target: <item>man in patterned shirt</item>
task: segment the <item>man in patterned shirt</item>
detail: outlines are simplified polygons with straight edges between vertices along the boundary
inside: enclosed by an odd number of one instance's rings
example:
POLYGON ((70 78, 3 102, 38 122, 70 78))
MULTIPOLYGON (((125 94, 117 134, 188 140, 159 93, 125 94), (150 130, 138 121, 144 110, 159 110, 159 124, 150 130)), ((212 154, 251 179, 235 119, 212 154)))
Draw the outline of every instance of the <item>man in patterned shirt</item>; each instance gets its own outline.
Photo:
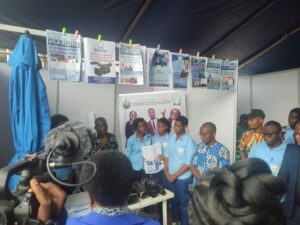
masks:
POLYGON ((238 147, 240 151, 240 155, 242 160, 247 158, 251 148, 257 143, 259 143, 263 141, 263 124, 265 116, 264 112, 260 109, 252 109, 250 114, 249 112, 248 117, 248 122, 249 130, 244 132, 240 141, 240 143, 238 147))
POLYGON ((216 133, 216 125, 210 122, 206 122, 201 126, 200 131, 200 136, 202 141, 203 142, 197 145, 193 156, 191 166, 190 168, 195 178, 194 183, 195 185, 199 184, 199 181, 202 175, 208 171, 217 168, 221 168, 225 166, 230 164, 230 154, 228 149, 222 144, 216 141, 215 137, 216 133))

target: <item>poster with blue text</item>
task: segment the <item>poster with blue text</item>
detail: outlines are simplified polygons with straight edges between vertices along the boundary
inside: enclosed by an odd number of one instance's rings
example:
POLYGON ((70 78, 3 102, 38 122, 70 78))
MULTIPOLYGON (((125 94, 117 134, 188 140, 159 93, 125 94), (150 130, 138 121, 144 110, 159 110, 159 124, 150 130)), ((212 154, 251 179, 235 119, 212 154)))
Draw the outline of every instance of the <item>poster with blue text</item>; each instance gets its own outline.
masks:
POLYGON ((46 30, 47 49, 48 59, 48 65, 49 77, 51 80, 80 81, 81 67, 81 52, 82 40, 81 36, 75 37, 74 34, 68 34, 64 35, 60 32, 53 31, 49 30, 46 30))
POLYGON ((207 64, 207 58, 205 57, 200 57, 192 56, 190 57, 191 61, 191 69, 192 83, 192 87, 201 87, 206 88, 207 84, 207 80, 205 74, 205 72, 207 64))
POLYGON ((224 61, 222 62, 221 71, 221 77, 220 84, 221 90, 236 90, 237 88, 237 83, 238 65, 238 60, 233 60, 235 61, 224 61))
POLYGON ((206 72, 205 71, 207 82, 207 89, 220 89, 220 77, 222 61, 221 59, 213 59, 209 58, 207 63, 206 72))
POLYGON ((188 77, 190 73, 190 62, 189 55, 185 54, 181 54, 173 53, 171 54, 172 58, 172 65, 171 70, 172 68, 172 74, 173 88, 187 88, 187 83, 188 77))
POLYGON ((98 42, 98 40, 94 39, 87 38, 83 38, 84 48, 84 56, 85 82, 88 83, 97 83, 110 84, 114 84, 116 80, 115 59, 115 42, 105 41, 98 42))
POLYGON ((123 43, 120 43, 119 54, 120 73, 119 82, 121 84, 139 85, 143 85, 144 83, 144 70, 143 66, 142 53, 141 49, 139 45, 131 45, 123 43))
POLYGON ((169 87, 170 85, 170 52, 166 50, 159 50, 152 48, 147 48, 147 58, 149 82, 149 86, 152 87, 169 87))

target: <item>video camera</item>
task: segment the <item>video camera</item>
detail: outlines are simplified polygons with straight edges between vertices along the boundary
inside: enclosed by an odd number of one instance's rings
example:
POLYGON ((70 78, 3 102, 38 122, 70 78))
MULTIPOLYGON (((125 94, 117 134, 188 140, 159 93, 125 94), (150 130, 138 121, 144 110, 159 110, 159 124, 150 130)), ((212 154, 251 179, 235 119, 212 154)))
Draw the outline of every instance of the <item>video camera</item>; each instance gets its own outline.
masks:
MULTIPOLYGON (((82 123, 77 121, 75 122, 68 122, 50 131, 47 135, 46 139, 45 150, 36 154, 27 156, 15 164, 0 169, 0 225, 11 225, 15 224, 22 225, 32 224, 31 220, 37 216, 38 203, 33 193, 28 192, 30 180, 34 177, 41 182, 53 181, 61 185, 72 187, 79 186, 83 184, 68 184, 56 178, 51 169, 56 168, 63 168, 75 166, 81 164, 88 163, 94 165, 94 175, 96 172, 96 168, 94 164, 88 161, 82 161, 87 158, 93 147, 93 138, 90 130, 85 127, 82 123), (8 187, 9 177, 17 173, 21 173, 20 179, 16 191, 11 193, 8 187)), ((88 182, 94 177, 92 176, 86 181, 84 183, 88 182)))

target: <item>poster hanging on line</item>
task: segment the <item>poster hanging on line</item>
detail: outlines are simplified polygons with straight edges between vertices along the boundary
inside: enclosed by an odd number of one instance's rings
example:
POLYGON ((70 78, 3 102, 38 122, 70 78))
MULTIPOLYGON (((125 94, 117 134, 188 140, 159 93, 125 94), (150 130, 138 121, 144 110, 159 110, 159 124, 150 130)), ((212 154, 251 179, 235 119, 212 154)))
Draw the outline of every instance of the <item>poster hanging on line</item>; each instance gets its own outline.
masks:
POLYGON ((144 83, 144 76, 142 54, 141 49, 139 45, 131 45, 123 43, 120 43, 119 52, 120 75, 119 79, 119 83, 122 84, 139 85, 143 85, 144 83))
POLYGON ((210 89, 220 89, 220 77, 222 61, 221 59, 213 59, 209 58, 207 63, 206 72, 205 71, 207 82, 207 88, 210 89))
POLYGON ((192 87, 201 87, 206 88, 207 84, 207 80, 205 74, 205 72, 207 64, 207 58, 205 57, 201 57, 191 56, 191 69, 192 83, 192 87))
POLYGON ((237 88, 237 83, 238 65, 238 60, 233 60, 235 61, 224 61, 222 62, 221 71, 221 75, 220 86, 221 90, 236 90, 237 88))
POLYGON ((73 34, 68 34, 62 35, 62 33, 54 31, 46 30, 47 50, 48 59, 48 63, 49 79, 54 80, 76 81, 80 81, 81 65, 81 53, 82 39, 80 35, 76 38, 73 34))
POLYGON ((85 58, 84 62, 85 78, 85 83, 105 83, 114 84, 116 80, 115 61, 115 42, 105 41, 98 42, 98 40, 89 38, 83 38, 84 48, 84 54, 85 58))
POLYGON ((172 74, 173 88, 187 88, 187 83, 188 77, 190 73, 190 62, 189 55, 185 54, 183 54, 171 53, 172 65, 171 70, 172 68, 172 74))
POLYGON ((147 48, 147 59, 149 82, 149 86, 152 87, 169 87, 170 85, 170 52, 166 50, 159 50, 152 48, 147 48))
POLYGON ((127 94, 123 94, 119 95, 118 103, 120 130, 121 145, 119 145, 124 152, 125 150, 126 142, 129 137, 134 133, 133 128, 133 121, 138 117, 144 118, 147 123, 147 129, 149 133, 153 135, 157 134, 157 120, 162 117, 167 118, 171 123, 173 128, 176 118, 181 115, 186 116, 186 104, 185 95, 183 91, 163 91, 161 92, 151 92, 145 93, 127 94))

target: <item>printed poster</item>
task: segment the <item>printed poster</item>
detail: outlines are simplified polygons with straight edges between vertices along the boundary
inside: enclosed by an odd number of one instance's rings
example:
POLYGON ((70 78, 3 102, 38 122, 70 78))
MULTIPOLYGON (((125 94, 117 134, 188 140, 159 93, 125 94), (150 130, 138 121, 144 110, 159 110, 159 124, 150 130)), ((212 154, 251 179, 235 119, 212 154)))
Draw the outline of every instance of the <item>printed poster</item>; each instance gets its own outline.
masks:
POLYGON ((81 50, 82 40, 81 35, 75 38, 74 34, 67 34, 63 36, 61 32, 52 31, 50 30, 46 30, 47 49, 48 59, 48 63, 49 79, 54 80, 76 81, 80 81, 81 65, 81 50))
POLYGON ((147 130, 151 128, 151 117, 156 123, 159 118, 164 117, 168 119, 173 127, 177 117, 182 115, 186 116, 186 102, 185 95, 183 91, 163 91, 159 92, 138 93, 132 94, 123 94, 119 95, 118 103, 119 117, 120 134, 121 142, 119 146, 125 152, 126 141, 134 132, 132 129, 132 124, 134 120, 138 117, 144 118, 147 123, 147 130))
POLYGON ((87 38, 83 38, 84 48, 84 52, 85 60, 84 58, 85 78, 85 83, 95 83, 114 84, 116 80, 115 59, 115 42, 105 41, 98 42, 98 40, 94 39, 87 38))
POLYGON ((190 61, 189 56, 190 55, 173 53, 171 54, 172 58, 172 72, 173 88, 187 88, 187 83, 188 77, 190 73, 190 61))
POLYGON ((209 58, 208 61, 205 74, 206 74, 207 84, 207 88, 210 89, 220 89, 220 79, 222 60, 220 59, 213 59, 209 58))
POLYGON ((201 57, 191 56, 191 69, 192 83, 192 87, 205 87, 206 89, 207 84, 207 80, 205 74, 207 63, 207 58, 205 57, 201 57))
POLYGON ((162 151, 161 144, 159 143, 154 144, 149 146, 142 146, 142 153, 144 160, 144 165, 145 173, 148 174, 152 174, 157 173, 163 170, 164 168, 164 166, 163 161, 159 160, 159 155, 162 155, 162 151))
POLYGON ((142 54, 141 47, 138 45, 131 45, 123 43, 120 43, 119 54, 120 73, 119 82, 121 84, 142 85, 144 84, 144 72, 142 54))
POLYGON ((237 83, 238 65, 238 60, 233 60, 235 61, 224 61, 222 62, 221 71, 221 79, 220 84, 221 90, 236 90, 237 88, 237 83))
POLYGON ((147 57, 148 61, 147 62, 148 66, 149 86, 152 87, 169 87, 170 85, 170 52, 166 50, 159 50, 152 48, 148 48, 147 51, 147 57))

